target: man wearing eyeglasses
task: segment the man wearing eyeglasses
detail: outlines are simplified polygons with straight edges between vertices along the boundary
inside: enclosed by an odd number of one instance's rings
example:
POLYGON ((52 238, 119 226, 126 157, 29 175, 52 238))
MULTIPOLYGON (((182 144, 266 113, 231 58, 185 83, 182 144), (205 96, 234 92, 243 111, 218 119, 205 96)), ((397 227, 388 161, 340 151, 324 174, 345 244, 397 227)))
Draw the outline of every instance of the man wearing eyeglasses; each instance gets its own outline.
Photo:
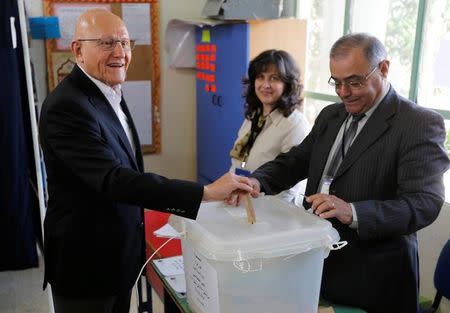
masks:
POLYGON ((40 141, 43 149, 47 173, 49 200, 44 226, 45 246, 45 269, 44 288, 48 281, 51 285, 56 313, 129 313, 131 290, 145 259, 143 207, 160 210, 195 219, 201 200, 223 200, 235 189, 251 191, 248 179, 232 174, 226 174, 210 185, 204 186, 192 182, 170 179, 151 173, 143 173, 143 162, 139 141, 133 121, 121 92, 121 85, 125 80, 134 45, 121 18, 105 10, 89 10, 79 17, 71 47, 77 63, 72 72, 49 95, 43 105, 39 123, 40 141))
POLYGON ((317 215, 330 221, 348 245, 340 250, 332 251, 324 263, 321 294, 324 299, 340 304, 359 307, 370 313, 413 313, 418 311, 419 274, 418 251, 416 232, 434 221, 438 215, 444 200, 443 175, 450 163, 444 146, 445 132, 443 118, 435 112, 424 108, 398 95, 387 79, 390 65, 384 46, 376 37, 365 34, 350 34, 339 39, 332 47, 330 53, 330 68, 331 76, 328 82, 335 90, 342 102, 329 105, 320 112, 310 133, 301 144, 259 168, 251 175, 255 193, 262 191, 273 195, 308 177, 305 206, 317 215))

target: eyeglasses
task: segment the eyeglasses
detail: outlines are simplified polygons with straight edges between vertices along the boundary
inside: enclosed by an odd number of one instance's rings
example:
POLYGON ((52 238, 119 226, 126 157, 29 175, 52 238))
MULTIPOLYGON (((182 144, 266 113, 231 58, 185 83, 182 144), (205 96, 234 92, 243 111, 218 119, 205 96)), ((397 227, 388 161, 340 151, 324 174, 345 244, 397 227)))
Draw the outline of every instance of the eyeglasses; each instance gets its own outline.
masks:
POLYGON ((99 47, 103 50, 106 51, 110 51, 114 50, 118 42, 119 43, 120 43, 124 51, 132 51, 135 46, 135 40, 127 39, 102 38, 98 38, 100 39, 77 39, 77 41, 89 41, 96 42, 99 47))
POLYGON ((329 78, 328 83, 328 84, 336 89, 339 89, 344 86, 348 87, 353 90, 356 90, 362 88, 366 82, 369 77, 375 72, 378 67, 378 65, 377 65, 366 75, 362 77, 354 77, 347 81, 342 81, 336 80, 332 77, 329 78))

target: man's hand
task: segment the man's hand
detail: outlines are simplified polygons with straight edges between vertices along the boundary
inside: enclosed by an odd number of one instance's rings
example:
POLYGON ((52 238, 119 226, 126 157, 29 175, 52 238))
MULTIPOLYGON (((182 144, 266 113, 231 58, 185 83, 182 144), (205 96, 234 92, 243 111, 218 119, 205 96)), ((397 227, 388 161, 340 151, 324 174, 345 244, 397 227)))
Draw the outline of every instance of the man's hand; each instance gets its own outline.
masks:
POLYGON ((319 193, 306 197, 306 201, 311 204, 312 209, 314 214, 327 219, 335 217, 342 223, 347 225, 351 224, 353 220, 352 209, 350 204, 339 198, 333 195, 323 194, 319 193))
POLYGON ((204 186, 203 198, 202 200, 206 201, 210 201, 214 200, 217 201, 224 200, 230 198, 231 194, 238 191, 248 193, 254 192, 249 178, 242 176, 237 175, 230 172, 225 174, 218 179, 212 183, 204 186))
MULTIPOLYGON (((246 192, 243 192, 239 190, 237 190, 232 193, 229 197, 225 199, 225 202, 230 205, 232 205, 239 206, 243 198, 246 194, 246 192)), ((252 187, 252 192, 251 190, 250 195, 254 198, 258 197, 260 192, 260 184, 258 180, 254 178, 248 178, 250 182, 250 186, 252 187)))

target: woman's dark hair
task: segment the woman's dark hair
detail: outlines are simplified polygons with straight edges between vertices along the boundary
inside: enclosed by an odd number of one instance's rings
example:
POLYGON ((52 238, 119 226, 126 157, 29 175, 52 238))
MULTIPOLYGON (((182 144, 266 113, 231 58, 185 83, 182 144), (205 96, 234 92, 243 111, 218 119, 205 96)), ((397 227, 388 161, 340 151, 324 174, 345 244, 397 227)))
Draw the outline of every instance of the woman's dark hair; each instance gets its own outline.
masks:
POLYGON ((282 50, 272 50, 263 51, 250 62, 248 69, 248 76, 242 80, 245 87, 245 89, 243 96, 246 100, 245 109, 245 117, 250 120, 258 110, 263 107, 255 92, 255 81, 258 75, 267 70, 269 66, 274 65, 278 71, 281 79, 285 84, 285 87, 283 93, 280 98, 275 104, 274 108, 278 109, 285 117, 289 116, 294 110, 301 105, 303 99, 300 98, 303 87, 300 81, 300 71, 294 59, 286 52, 282 50))

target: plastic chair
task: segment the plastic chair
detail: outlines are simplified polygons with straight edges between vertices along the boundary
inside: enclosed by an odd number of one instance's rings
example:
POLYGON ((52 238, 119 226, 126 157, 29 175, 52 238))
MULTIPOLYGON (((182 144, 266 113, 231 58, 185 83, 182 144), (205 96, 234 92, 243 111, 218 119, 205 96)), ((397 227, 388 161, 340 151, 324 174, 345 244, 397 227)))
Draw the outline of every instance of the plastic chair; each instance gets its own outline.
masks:
POLYGON ((450 300, 450 238, 444 246, 440 254, 436 267, 434 275, 434 284, 437 291, 436 295, 430 308, 426 309, 420 309, 420 313, 433 313, 437 311, 439 307, 442 297, 444 297, 450 300))

